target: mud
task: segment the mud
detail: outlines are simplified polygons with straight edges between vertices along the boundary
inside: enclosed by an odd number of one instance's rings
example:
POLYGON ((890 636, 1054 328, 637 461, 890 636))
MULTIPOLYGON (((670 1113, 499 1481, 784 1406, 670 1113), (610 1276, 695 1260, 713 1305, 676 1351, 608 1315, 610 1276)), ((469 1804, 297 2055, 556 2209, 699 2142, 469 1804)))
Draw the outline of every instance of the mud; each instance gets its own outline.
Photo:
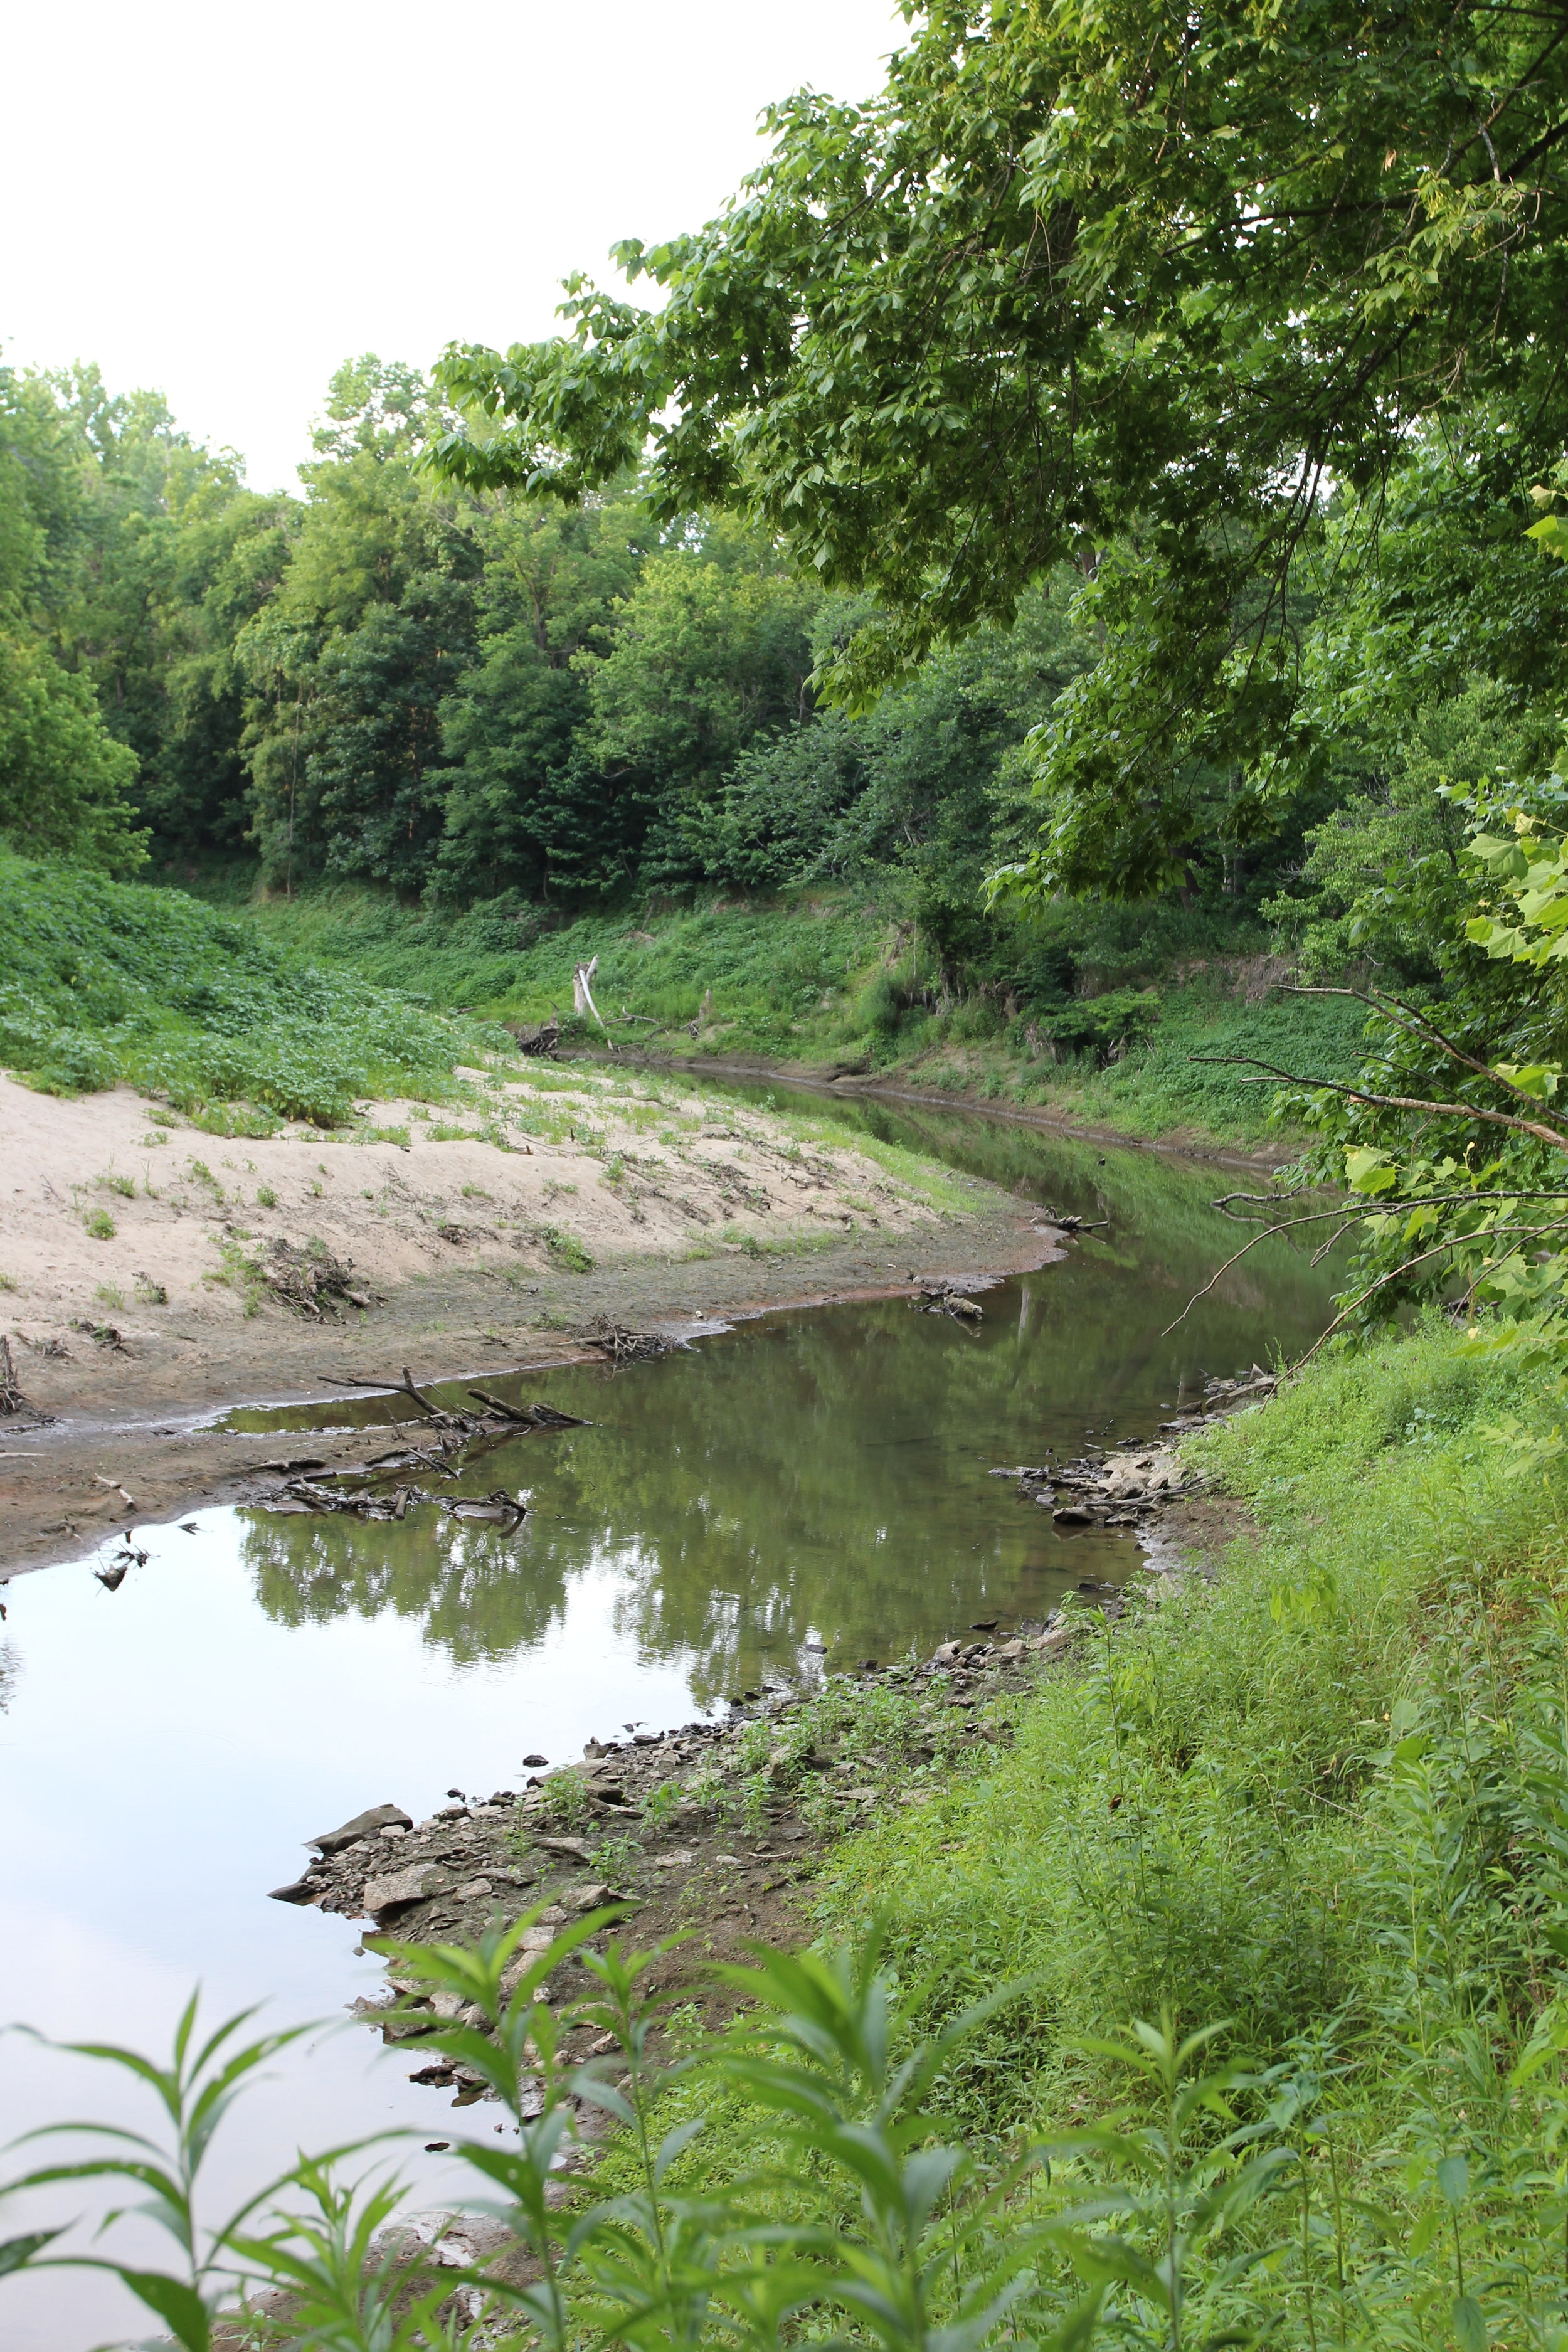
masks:
MULTIPOLYGON (((530 1269, 527 1289, 486 1267, 429 1276, 397 1287, 348 1322, 304 1323, 272 1306, 248 1318, 201 1304, 163 1311, 110 1349, 79 1335, 65 1360, 16 1349, 18 1375, 31 1408, 0 1422, 0 1507, 5 1529, 0 1576, 68 1558, 115 1531, 177 1518, 200 1504, 246 1501, 258 1493, 260 1465, 284 1451, 277 1438, 231 1434, 212 1424, 239 1404, 321 1402, 345 1395, 330 1375, 395 1383, 406 1364, 419 1384, 519 1372, 537 1376, 542 1395, 552 1367, 602 1356, 591 1340, 595 1321, 679 1335, 700 1322, 732 1321, 776 1308, 898 1295, 933 1276, 996 1276, 1036 1269, 1064 1255, 1067 1238, 1035 1212, 991 1187, 976 1186, 977 1209, 931 1219, 918 1234, 863 1228, 803 1259, 784 1254, 752 1257, 738 1245, 695 1262, 649 1258, 579 1275, 544 1265, 530 1269)), ((362 1431, 312 1432, 308 1452, 328 1468, 362 1456, 362 1431)))

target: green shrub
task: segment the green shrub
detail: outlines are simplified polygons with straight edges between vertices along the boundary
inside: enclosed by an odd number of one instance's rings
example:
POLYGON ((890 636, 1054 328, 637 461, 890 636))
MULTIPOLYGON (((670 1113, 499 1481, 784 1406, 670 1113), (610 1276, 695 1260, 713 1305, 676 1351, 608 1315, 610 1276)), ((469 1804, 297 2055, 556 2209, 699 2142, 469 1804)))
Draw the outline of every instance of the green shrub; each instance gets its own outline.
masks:
POLYGON ((0 1062, 38 1090, 70 1095, 128 1082, 166 1097, 175 1108, 224 1132, 268 1132, 286 1118, 334 1127, 353 1118, 356 1098, 379 1093, 428 1094, 448 1087, 454 1065, 511 1041, 472 1023, 453 1021, 339 969, 325 971, 264 940, 250 922, 226 917, 177 891, 110 881, 81 870, 0 855, 0 1062))

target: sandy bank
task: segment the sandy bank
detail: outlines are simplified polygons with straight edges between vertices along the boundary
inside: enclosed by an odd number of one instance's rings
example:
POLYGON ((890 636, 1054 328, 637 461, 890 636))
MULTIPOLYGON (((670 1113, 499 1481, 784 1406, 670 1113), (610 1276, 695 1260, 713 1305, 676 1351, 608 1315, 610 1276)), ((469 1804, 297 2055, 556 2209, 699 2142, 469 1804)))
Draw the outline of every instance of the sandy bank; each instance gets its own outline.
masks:
POLYGON ((174 1516, 196 1502, 240 1496, 258 1455, 279 1449, 195 1425, 225 1405, 330 1394, 330 1374, 395 1378, 405 1363, 423 1381, 554 1364, 580 1354, 595 1318, 666 1323, 897 1287, 916 1275, 1008 1270, 1046 1261, 1061 1244, 1033 1210, 990 1186, 754 1107, 718 1103, 675 1078, 574 1066, 504 1082, 480 1080, 462 1115, 405 1103, 368 1106, 352 1136, 300 1129, 266 1139, 230 1140, 181 1124, 127 1088, 63 1102, 0 1079, 0 1318, 27 1408, 0 1419, 1 1572, 77 1552, 110 1528, 174 1516), (268 1276, 324 1263, 347 1267, 349 1297, 324 1296, 315 1314, 287 1303, 268 1276))

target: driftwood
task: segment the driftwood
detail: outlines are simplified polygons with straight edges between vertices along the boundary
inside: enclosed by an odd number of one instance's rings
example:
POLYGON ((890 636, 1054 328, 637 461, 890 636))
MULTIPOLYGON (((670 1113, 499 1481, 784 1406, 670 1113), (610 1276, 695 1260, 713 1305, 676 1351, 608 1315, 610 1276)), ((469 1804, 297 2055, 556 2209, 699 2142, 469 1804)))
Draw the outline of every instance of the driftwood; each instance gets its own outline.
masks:
MULTIPOLYGON (((401 1381, 396 1382, 384 1379, 365 1379, 361 1377, 327 1374, 321 1376, 333 1385, 380 1391, 406 1394, 427 1414, 437 1420, 451 1418, 422 1394, 413 1383, 409 1368, 404 1367, 401 1381)), ((468 1416, 457 1416, 463 1421, 468 1416)))
POLYGON ((19 1387, 8 1339, 0 1335, 0 1413, 10 1415, 28 1410, 27 1401, 19 1387))
POLYGON ((552 1014, 550 1019, 531 1027, 509 1024, 519 1053, 524 1056, 545 1058, 558 1058, 560 1040, 560 1018, 552 1014))
POLYGON ((468 1394, 512 1424, 537 1430, 541 1429, 591 1425, 580 1417, 561 1412, 542 1401, 520 1408, 511 1407, 484 1390, 469 1389, 468 1394))
POLYGON ((945 1284, 925 1284, 909 1302, 911 1310, 925 1313, 942 1313, 956 1320, 983 1320, 983 1309, 975 1299, 945 1284))
POLYGON ((616 1366, 655 1359, 668 1351, 671 1343, 656 1333, 637 1331, 615 1323, 607 1317, 599 1316, 586 1335, 590 1344, 599 1348, 616 1366))
POLYGON ((370 1296, 351 1286, 352 1260, 340 1260, 321 1247, 302 1247, 279 1237, 271 1242, 269 1262, 261 1268, 261 1278, 276 1298, 297 1313, 316 1319, 337 1316, 340 1301, 365 1310, 372 1303, 370 1296))

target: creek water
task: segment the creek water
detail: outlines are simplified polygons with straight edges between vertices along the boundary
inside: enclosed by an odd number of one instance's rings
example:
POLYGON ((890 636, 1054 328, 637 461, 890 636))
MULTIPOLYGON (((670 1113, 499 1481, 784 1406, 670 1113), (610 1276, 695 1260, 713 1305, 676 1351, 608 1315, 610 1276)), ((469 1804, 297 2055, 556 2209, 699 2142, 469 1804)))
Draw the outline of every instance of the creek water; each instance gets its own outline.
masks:
MULTIPOLYGON (((265 1890, 297 1875, 310 1834, 384 1800, 427 1813, 448 1791, 521 1787, 525 1752, 568 1761, 590 1736, 689 1720, 746 1691, 932 1643, 978 1619, 1039 1617, 1079 1580, 1119 1580, 1138 1565, 1131 1538, 1098 1531, 1068 1538, 991 1470, 1150 1433, 1203 1378, 1300 1348, 1325 1323, 1329 1277, 1280 1243, 1257 1249, 1167 1337, 1162 1332, 1238 1239, 1209 1202, 1231 1180, 1147 1154, 1099 1150, 982 1118, 857 1102, 831 1112, 1080 1217, 1110 1220, 1058 1264, 988 1290, 976 1328, 889 1301, 771 1314, 711 1333, 656 1362, 487 1381, 510 1400, 543 1395, 587 1426, 521 1437, 488 1453, 453 1492, 524 1491, 531 1513, 519 1537, 422 1507, 398 1524, 216 1509, 138 1537, 150 1557, 110 1595, 83 1560, 12 1580, 0 1649, 0 2014, 58 2037, 102 2037, 160 2052, 194 1984, 211 2019, 259 2000, 265 2025, 332 2019, 281 2054, 218 2145, 208 2211, 216 2215, 306 2148, 391 2130, 419 2205, 451 2195, 455 2175, 423 2142, 445 2137, 447 2094, 408 2085, 408 2061, 344 2019, 345 2005, 380 1981, 352 1922, 267 1901, 265 1890)), ((148 2106, 105 2070, 11 2034, 0 2041, 0 2138, 74 2115, 146 2126, 148 2106)), ((132 2322, 118 2290, 89 2272, 0 2284, 1 2338, 15 2352, 73 2352, 132 2322)), ((252 1407, 227 1421, 275 1454, 279 1433, 391 1422, 408 1404, 372 1397, 321 1409, 252 1407)), ((3 2214, 0 2238, 34 2216, 3 2214)))

